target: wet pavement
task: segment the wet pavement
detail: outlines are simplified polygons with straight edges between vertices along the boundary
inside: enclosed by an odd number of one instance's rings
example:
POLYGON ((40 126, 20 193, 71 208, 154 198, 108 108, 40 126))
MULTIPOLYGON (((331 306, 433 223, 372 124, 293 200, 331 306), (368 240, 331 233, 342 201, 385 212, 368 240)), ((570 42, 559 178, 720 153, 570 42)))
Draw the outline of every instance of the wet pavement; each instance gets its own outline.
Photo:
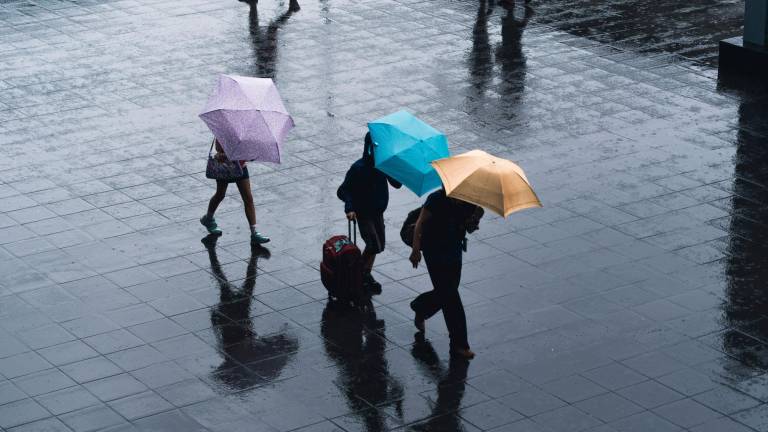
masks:
POLYGON ((4 431, 381 431, 395 429, 419 431, 716 432, 768 430, 768 344, 767 295, 768 100, 763 91, 742 80, 717 82, 716 39, 739 33, 739 1, 596 2, 532 1, 530 10, 466 1, 303 1, 299 12, 288 13, 286 4, 262 0, 258 9, 237 1, 56 1, 0 1, 0 247, 0 429, 4 431), (488 215, 470 241, 462 283, 472 346, 479 356, 470 363, 448 361, 446 330, 438 316, 427 323, 426 340, 415 337, 407 302, 430 285, 424 270, 412 270, 396 230, 419 200, 405 189, 393 192, 387 219, 389 242, 375 269, 384 291, 373 299, 373 312, 354 313, 327 306, 318 270, 322 240, 346 229, 335 188, 361 149, 366 120, 405 107, 447 133, 454 153, 477 147, 517 161, 525 168, 545 207, 512 215, 507 221, 488 215), (251 250, 239 200, 231 192, 217 217, 225 235, 212 242, 197 221, 214 189, 202 174, 210 136, 196 116, 219 72, 274 77, 297 125, 286 145, 283 165, 250 165, 260 230, 274 238, 266 250, 251 250))

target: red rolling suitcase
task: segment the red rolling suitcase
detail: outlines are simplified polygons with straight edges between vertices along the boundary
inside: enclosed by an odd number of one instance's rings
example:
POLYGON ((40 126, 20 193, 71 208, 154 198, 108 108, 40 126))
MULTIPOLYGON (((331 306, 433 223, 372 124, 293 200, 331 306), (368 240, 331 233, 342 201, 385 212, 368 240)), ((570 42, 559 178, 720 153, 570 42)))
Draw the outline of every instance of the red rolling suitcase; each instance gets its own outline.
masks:
POLYGON ((340 235, 331 237, 323 243, 322 256, 322 261, 320 265, 321 281, 328 291, 329 299, 361 307, 363 303, 363 292, 362 283, 363 269, 362 254, 356 243, 357 232, 356 221, 349 221, 348 228, 348 236, 340 235))

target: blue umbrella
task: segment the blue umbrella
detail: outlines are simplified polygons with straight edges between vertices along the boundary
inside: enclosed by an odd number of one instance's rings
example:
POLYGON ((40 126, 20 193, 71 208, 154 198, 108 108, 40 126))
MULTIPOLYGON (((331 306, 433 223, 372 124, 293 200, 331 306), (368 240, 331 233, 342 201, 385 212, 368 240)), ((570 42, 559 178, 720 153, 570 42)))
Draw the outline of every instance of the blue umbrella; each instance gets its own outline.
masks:
POLYGON ((445 135, 406 111, 402 110, 368 123, 368 127, 374 144, 374 156, 376 168, 403 184, 420 196, 441 186, 441 180, 437 173, 430 163, 435 160, 448 157, 449 153, 447 139, 445 135))

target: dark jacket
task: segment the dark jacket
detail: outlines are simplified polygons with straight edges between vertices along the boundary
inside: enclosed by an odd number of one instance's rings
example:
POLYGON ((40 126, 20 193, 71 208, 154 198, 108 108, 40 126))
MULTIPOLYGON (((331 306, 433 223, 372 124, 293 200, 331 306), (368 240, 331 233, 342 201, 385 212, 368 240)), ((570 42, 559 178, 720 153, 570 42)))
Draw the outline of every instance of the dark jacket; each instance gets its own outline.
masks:
POLYGON ((454 258, 460 259, 461 255, 460 251, 464 245, 466 234, 476 231, 479 227, 479 222, 484 213, 482 208, 470 203, 449 198, 443 188, 430 194, 423 207, 430 211, 431 217, 423 224, 422 239, 422 250, 431 255, 439 254, 443 255, 448 254, 454 258))
POLYGON ((369 133, 366 137, 363 157, 352 164, 345 177, 343 182, 337 191, 337 197, 345 203, 345 213, 354 212, 366 215, 373 215, 382 213, 387 209, 389 197, 388 183, 397 188, 402 187, 400 183, 375 168, 371 139, 369 133))

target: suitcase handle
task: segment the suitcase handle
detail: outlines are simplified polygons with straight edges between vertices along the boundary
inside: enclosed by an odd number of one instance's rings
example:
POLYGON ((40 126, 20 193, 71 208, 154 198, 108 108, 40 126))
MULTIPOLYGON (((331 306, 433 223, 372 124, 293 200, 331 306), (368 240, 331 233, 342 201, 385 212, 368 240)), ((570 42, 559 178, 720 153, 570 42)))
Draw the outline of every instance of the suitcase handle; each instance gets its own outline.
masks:
POLYGON ((355 219, 351 220, 348 220, 348 238, 353 239, 353 243, 357 246, 357 223, 355 219), (354 231, 352 227, 354 223, 354 231), (353 238, 353 234, 354 232, 354 236, 353 238))

